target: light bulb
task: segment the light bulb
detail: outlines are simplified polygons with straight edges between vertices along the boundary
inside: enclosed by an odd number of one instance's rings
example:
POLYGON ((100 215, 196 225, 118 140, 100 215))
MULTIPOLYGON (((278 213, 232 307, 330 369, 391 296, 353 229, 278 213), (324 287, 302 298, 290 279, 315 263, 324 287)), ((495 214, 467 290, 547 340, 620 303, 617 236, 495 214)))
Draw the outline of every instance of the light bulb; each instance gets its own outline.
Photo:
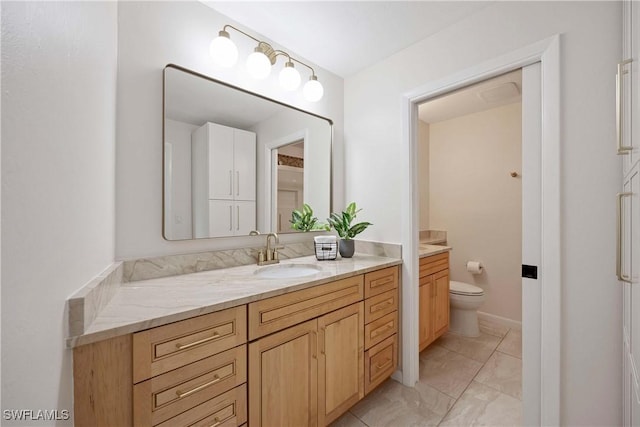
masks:
POLYGON ((303 95, 306 100, 310 102, 316 102, 320 100, 323 96, 324 91, 322 86, 315 75, 312 75, 307 83, 303 86, 303 95))
POLYGON ((280 71, 279 76, 279 80, 280 84, 284 90, 288 91, 292 91, 298 88, 299 84, 300 86, 301 78, 299 72, 294 68, 293 63, 289 61, 290 62, 285 63, 285 67, 280 71))
POLYGON ((211 56, 215 64, 224 67, 231 67, 236 63, 238 56, 238 51, 236 45, 231 41, 228 33, 224 30, 219 32, 219 36, 217 37, 211 42, 209 50, 211 56))
POLYGON ((271 63, 269 59, 263 52, 261 48, 257 47, 254 52, 249 55, 246 62, 247 69, 249 73, 253 78, 258 79, 265 79, 270 74, 271 68, 271 63))

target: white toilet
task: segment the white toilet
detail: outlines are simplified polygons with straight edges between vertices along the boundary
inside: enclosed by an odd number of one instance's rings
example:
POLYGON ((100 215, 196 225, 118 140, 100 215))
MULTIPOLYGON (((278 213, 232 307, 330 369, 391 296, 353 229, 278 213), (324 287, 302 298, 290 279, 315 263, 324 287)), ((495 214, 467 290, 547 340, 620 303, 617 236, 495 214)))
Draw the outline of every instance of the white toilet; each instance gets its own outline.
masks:
POLYGON ((450 332, 469 337, 476 337, 480 335, 477 311, 484 301, 485 297, 483 289, 477 286, 462 282, 450 281, 450 332))

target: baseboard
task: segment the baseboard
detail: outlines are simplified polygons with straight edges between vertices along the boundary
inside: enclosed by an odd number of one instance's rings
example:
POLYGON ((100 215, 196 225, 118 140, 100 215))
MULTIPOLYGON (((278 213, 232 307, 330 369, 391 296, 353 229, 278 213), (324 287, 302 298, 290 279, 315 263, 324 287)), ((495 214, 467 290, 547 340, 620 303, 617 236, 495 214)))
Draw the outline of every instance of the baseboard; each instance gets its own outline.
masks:
POLYGON ((479 320, 484 320, 492 322, 509 328, 522 330, 522 322, 495 315, 488 313, 478 311, 478 316, 479 320))

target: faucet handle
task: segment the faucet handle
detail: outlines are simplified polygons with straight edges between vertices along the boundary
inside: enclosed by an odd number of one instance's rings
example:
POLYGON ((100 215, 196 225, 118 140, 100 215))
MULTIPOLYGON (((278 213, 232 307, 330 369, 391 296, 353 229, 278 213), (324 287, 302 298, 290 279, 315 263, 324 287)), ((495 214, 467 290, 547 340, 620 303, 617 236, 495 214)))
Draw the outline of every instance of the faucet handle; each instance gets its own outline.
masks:
POLYGON ((279 256, 278 249, 281 249, 285 247, 283 246, 278 246, 274 248, 273 253, 272 259, 276 261, 279 261, 279 256))

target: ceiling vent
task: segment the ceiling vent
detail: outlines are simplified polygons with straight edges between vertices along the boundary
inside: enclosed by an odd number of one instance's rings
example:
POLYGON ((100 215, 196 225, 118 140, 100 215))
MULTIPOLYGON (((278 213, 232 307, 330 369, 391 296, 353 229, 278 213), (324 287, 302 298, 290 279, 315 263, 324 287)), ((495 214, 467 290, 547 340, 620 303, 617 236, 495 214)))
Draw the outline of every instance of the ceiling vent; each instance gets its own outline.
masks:
POLYGON ((479 98, 487 103, 492 104, 506 101, 510 99, 518 97, 520 94, 520 90, 517 84, 513 82, 507 82, 495 87, 482 91, 477 94, 479 98))

